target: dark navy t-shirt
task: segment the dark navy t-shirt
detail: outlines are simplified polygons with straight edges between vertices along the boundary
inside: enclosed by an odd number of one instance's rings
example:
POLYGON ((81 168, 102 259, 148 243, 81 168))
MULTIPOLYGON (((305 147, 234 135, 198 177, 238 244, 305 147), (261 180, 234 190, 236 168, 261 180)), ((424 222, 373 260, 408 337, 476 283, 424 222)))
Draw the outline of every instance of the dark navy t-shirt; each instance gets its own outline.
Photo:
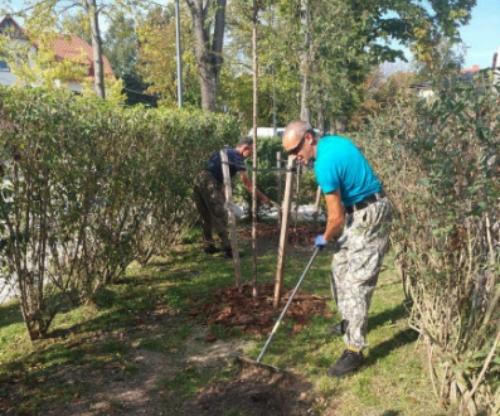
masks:
MULTIPOLYGON (((245 171, 246 168, 243 156, 234 149, 230 148, 227 151, 230 173, 231 179, 239 171, 245 171)), ((207 168, 206 168, 219 183, 223 183, 223 177, 221 159, 220 154, 220 150, 212 154, 207 164, 207 168)))

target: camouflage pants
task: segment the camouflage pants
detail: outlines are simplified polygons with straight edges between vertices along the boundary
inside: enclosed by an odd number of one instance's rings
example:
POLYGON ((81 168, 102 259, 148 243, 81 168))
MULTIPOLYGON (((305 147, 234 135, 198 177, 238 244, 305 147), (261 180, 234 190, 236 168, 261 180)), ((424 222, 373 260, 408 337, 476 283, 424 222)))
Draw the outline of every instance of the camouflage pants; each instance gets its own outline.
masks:
POLYGON ((392 206, 386 197, 358 211, 346 215, 346 221, 343 232, 337 241, 336 248, 332 263, 332 285, 337 307, 342 317, 346 322, 346 330, 344 336, 344 340, 348 347, 359 350, 366 346, 365 337, 367 332, 368 312, 372 295, 377 283, 378 276, 382 263, 383 257, 387 250, 390 225, 392 217, 392 206))
POLYGON ((213 228, 221 240, 224 249, 230 247, 228 236, 227 213, 225 207, 225 198, 223 190, 223 185, 218 183, 208 171, 202 171, 196 176, 193 197, 202 221, 204 245, 208 246, 213 244, 212 230, 213 228))

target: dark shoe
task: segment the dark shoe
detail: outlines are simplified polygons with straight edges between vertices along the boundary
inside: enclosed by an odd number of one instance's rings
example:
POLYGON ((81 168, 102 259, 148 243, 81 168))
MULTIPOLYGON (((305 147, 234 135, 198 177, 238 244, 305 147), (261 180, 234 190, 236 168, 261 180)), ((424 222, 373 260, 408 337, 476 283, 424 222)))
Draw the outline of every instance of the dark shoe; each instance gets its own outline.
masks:
POLYGON ((342 355, 333 366, 329 368, 328 373, 329 377, 340 377, 356 370, 363 364, 364 358, 362 352, 356 352, 349 350, 344 350, 342 355))
POLYGON ((213 245, 210 245, 203 248, 204 252, 208 254, 212 254, 222 251, 213 245))
POLYGON ((348 321, 344 319, 343 320, 336 324, 331 327, 330 331, 332 335, 343 336, 346 332, 348 324, 348 321))

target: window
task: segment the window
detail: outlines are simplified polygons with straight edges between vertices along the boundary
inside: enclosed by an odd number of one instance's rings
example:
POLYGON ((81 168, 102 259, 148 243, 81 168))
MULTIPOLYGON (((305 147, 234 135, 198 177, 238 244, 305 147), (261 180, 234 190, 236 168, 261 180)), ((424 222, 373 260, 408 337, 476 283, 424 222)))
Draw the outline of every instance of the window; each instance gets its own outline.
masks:
POLYGON ((10 72, 10 69, 6 62, 2 60, 0 60, 0 72, 10 72))

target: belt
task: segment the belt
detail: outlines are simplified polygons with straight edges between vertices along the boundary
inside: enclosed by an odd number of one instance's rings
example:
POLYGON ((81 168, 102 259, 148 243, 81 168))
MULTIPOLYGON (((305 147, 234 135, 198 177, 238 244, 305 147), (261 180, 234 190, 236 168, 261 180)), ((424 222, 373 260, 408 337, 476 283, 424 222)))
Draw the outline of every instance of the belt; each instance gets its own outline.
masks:
POLYGON ((365 198, 361 201, 351 206, 345 208, 346 213, 351 214, 354 212, 365 208, 371 204, 385 197, 385 195, 384 191, 382 191, 370 195, 365 198))

